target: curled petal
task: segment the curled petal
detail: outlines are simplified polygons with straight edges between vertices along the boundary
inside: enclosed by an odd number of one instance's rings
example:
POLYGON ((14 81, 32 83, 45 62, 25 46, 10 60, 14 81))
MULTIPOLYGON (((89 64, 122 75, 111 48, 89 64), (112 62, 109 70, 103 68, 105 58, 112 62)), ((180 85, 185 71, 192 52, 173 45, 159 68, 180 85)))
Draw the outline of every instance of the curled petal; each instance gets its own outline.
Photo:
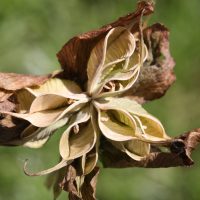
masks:
POLYGON ((65 95, 69 95, 80 94, 82 91, 80 87, 74 82, 69 80, 55 78, 48 80, 46 83, 41 86, 26 87, 26 89, 30 92, 35 96, 37 97, 38 96, 45 93, 57 93, 65 95))
MULTIPOLYGON (((2 113, 9 114, 9 115, 24 119, 28 121, 35 126, 40 127, 46 127, 54 123, 60 119, 65 115, 67 114, 71 114, 78 111, 79 110, 83 107, 85 106, 85 105, 88 101, 88 99, 84 99, 79 101, 78 101, 71 105, 66 107, 62 107, 58 109, 54 110, 44 110, 32 113, 24 114, 15 113, 3 111, 0 112, 2 113)), ((35 109, 41 108, 41 104, 37 104, 35 109)), ((33 110, 33 107, 32 108, 33 110)))
POLYGON ((66 78, 70 79, 71 81, 75 80, 81 84, 84 84, 87 80, 87 74, 86 69, 88 61, 90 55, 92 50, 96 45, 107 33, 107 32, 113 28, 121 26, 122 27, 131 28, 131 32, 133 33, 138 31, 138 22, 142 11, 144 16, 149 14, 154 13, 153 8, 150 4, 149 2, 143 1, 142 2, 138 2, 138 8, 136 11, 122 17, 121 17, 115 22, 102 27, 102 28, 79 35, 71 39, 68 43, 63 46, 61 51, 57 54, 57 56, 62 68, 65 70, 66 74, 66 78))
POLYGON ((132 139, 134 140, 123 141, 125 142, 120 142, 109 140, 112 144, 114 146, 118 149, 130 156, 132 159, 140 161, 145 155, 149 154, 150 150, 150 144, 146 142, 136 139, 132 139))
POLYGON ((30 108, 30 114, 41 111, 49 110, 53 110, 64 107, 68 107, 69 109, 74 106, 69 107, 74 103, 76 103, 73 105, 75 105, 79 102, 85 101, 86 102, 88 101, 87 97, 85 94, 69 95, 64 95, 56 93, 46 93, 48 94, 43 94, 37 97, 33 102, 30 108), (72 101, 69 100, 71 99, 72 101), (79 100, 81 101, 78 101, 79 100))
POLYGON ((138 68, 134 69, 136 70, 122 70, 115 73, 110 73, 108 79, 105 80, 102 85, 97 96, 94 97, 96 98, 104 98, 110 96, 114 96, 119 95, 125 91, 132 87, 132 86, 138 78, 140 69, 138 68), (112 90, 107 92, 102 90, 105 85, 110 82, 111 81, 113 81, 115 85, 120 84, 121 84, 122 87, 121 90, 119 86, 117 89, 117 87, 112 90), (100 92, 101 90, 102 92, 102 93, 100 92))
POLYGON ((98 121, 100 129, 104 135, 108 138, 112 140, 119 141, 124 141, 136 138, 136 124, 134 118, 130 116, 131 115, 120 107, 118 107, 117 111, 112 108, 114 107, 106 107, 106 108, 102 106, 96 101, 95 101, 93 102, 98 112, 98 121), (110 120, 102 121, 101 120, 102 116, 103 118, 107 118, 110 120), (106 111, 106 113, 104 109, 108 110, 106 111), (103 111, 100 110, 102 109, 103 111))
POLYGON ((100 132, 98 124, 98 114, 96 110, 92 105, 90 110, 91 114, 91 120, 94 132, 95 132, 96 138, 95 145, 91 151, 87 153, 85 159, 86 159, 84 169, 84 175, 89 174, 94 168, 95 167, 98 160, 99 147, 100 143, 100 132))
MULTIPOLYGON (((91 53, 90 60, 89 58, 87 70, 88 76, 88 93, 94 96, 98 93, 99 87, 101 87, 103 80, 107 74, 109 74, 112 70, 116 69, 116 64, 124 60, 130 56, 133 52, 135 48, 135 40, 132 34, 126 29, 122 27, 118 27, 118 28, 111 29, 106 36, 105 39, 100 41, 94 48, 91 53)), ((122 66, 117 66, 120 67, 122 66)))
POLYGON ((28 160, 26 160, 24 164, 24 173, 28 176, 39 176, 43 175, 48 174, 55 171, 60 169, 68 165, 74 161, 72 160, 67 160, 69 161, 63 160, 58 164, 52 168, 39 172, 31 174, 26 171, 26 167, 27 163, 28 160))
POLYGON ((71 116, 66 116, 61 119, 53 124, 47 127, 41 128, 36 127, 31 124, 32 125, 28 126, 23 132, 22 131, 21 138, 17 140, 13 140, 9 142, 7 142, 7 144, 14 145, 20 145, 31 148, 39 148, 43 146, 48 140, 53 133, 58 129, 65 125, 68 121, 70 117, 71 116))
POLYGON ((93 147, 95 143, 96 139, 96 135, 93 128, 90 117, 90 105, 86 106, 76 114, 72 116, 72 117, 69 123, 69 127, 67 129, 63 134, 61 138, 59 147, 60 153, 63 159, 68 160, 74 159, 79 157, 85 154, 90 151, 93 147), (79 132, 78 134, 74 134, 73 129, 74 125, 77 124, 84 123, 82 122, 87 122, 84 126, 80 126, 79 132))
MULTIPOLYGON (((141 58, 137 56, 140 55, 139 48, 138 46, 137 46, 139 42, 137 39, 136 43, 136 47, 135 50, 131 56, 129 57, 129 61, 127 66, 126 69, 132 69, 136 68, 139 64, 139 59, 141 58)), ((145 62, 148 56, 148 50, 145 44, 143 46, 142 52, 143 50, 143 58, 142 62, 145 62)))
POLYGON ((172 139, 166 140, 167 141, 156 142, 152 145, 170 148, 170 153, 163 152, 158 148, 154 148, 155 150, 150 152, 149 154, 145 156, 139 161, 134 160, 129 157, 124 153, 120 151, 109 143, 104 142, 100 147, 101 151, 100 159, 105 167, 117 168, 134 167, 156 168, 165 167, 187 166, 189 167, 193 165, 194 163, 190 156, 192 150, 196 149, 197 145, 199 144, 200 138, 200 129, 195 129, 172 139))
MULTIPOLYGON (((116 109, 119 107, 123 108, 125 111, 129 113, 130 116, 134 118, 136 122, 138 127, 142 130, 142 136, 145 141, 156 141, 169 139, 169 137, 167 136, 161 123, 158 119, 146 112, 141 106, 141 105, 134 101, 128 99, 118 98, 108 97, 110 98, 100 99, 97 101, 100 108, 109 109, 114 108, 112 109, 116 109)), ((137 133, 139 133, 139 129, 137 129, 137 133)), ((140 134, 138 134, 138 137, 140 137, 140 134)))
POLYGON ((130 89, 136 81, 138 77, 140 72, 140 68, 143 66, 143 62, 147 59, 148 52, 147 51, 146 45, 143 45, 142 51, 141 53, 136 48, 132 55, 125 60, 107 67, 105 70, 107 70, 107 74, 105 76, 104 74, 104 79, 102 79, 101 84, 102 84, 97 93, 96 98, 100 98, 110 96, 114 96, 119 95, 130 89), (120 84, 122 86, 116 87, 110 91, 105 91, 103 88, 111 81, 116 85, 120 84), (141 59, 143 55, 143 59, 141 61, 141 59))

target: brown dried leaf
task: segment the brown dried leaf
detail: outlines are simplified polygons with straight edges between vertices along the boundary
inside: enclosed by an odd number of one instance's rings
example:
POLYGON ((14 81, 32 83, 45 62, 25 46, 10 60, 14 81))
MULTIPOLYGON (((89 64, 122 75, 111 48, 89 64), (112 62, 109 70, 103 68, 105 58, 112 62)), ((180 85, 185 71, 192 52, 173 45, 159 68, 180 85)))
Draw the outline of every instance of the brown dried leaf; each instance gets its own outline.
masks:
POLYGON ((16 139, 20 139, 20 136, 24 129, 28 127, 31 124, 28 121, 24 120, 14 117, 13 117, 9 115, 5 115, 7 116, 0 117, 0 145, 7 146, 11 146, 8 144, 10 140, 11 141, 16 139))
POLYGON ((82 199, 85 200, 96 200, 95 196, 97 181, 97 177, 99 173, 100 167, 96 166, 95 167, 92 172, 85 177, 85 180, 83 185, 82 188, 81 193, 82 191, 82 199))
POLYGON ((13 93, 12 91, 8 91, 6 90, 0 89, 0 103, 8 99, 13 93))
POLYGON ((9 90, 17 90, 26 87, 35 86, 35 85, 39 86, 43 85, 46 81, 61 73, 61 71, 55 71, 51 74, 38 76, 34 75, 17 74, 13 73, 1 73, 0 71, 0 89, 9 90))
MULTIPOLYGON (((32 75, 26 75, 10 73, 1 73, 0 71, 0 111, 4 112, 4 111, 8 112, 17 113, 20 111, 20 107, 17 94, 17 93, 13 91, 16 90, 26 87, 36 85, 41 85, 45 83, 48 79, 52 78, 61 73, 61 71, 56 71, 49 75, 36 76, 32 75)), ((30 124, 28 121, 14 117, 4 114, 0 114, 0 145, 9 145, 8 143, 13 140, 18 139, 19 139, 21 134, 26 127, 30 124)))
MULTIPOLYGON (((19 111, 19 103, 17 99, 17 95, 16 94, 12 94, 9 98, 2 102, 0 102, 0 111, 16 112, 19 111)), ((0 115, 1 117, 1 113, 0 115)))
POLYGON ((68 168, 66 175, 63 180, 60 184, 60 185, 62 188, 64 190, 68 192, 69 192, 69 200, 83 200, 81 199, 83 198, 79 197, 76 187, 76 181, 75 183, 76 175, 76 170, 74 166, 73 165, 69 165, 68 168))
POLYGON ((125 27, 129 26, 131 23, 135 22, 136 24, 132 27, 131 31, 132 33, 138 31, 139 27, 137 21, 139 21, 140 16, 143 10, 144 10, 143 15, 148 15, 152 13, 154 13, 153 9, 149 2, 143 1, 142 2, 138 2, 138 8, 136 11, 119 18, 116 22, 107 25, 102 27, 103 28, 98 29, 76 36, 70 40, 63 46, 61 50, 57 55, 57 56, 62 68, 65 70, 66 74, 66 78, 72 80, 82 84, 87 80, 87 71, 86 73, 87 63, 91 52, 93 48, 107 33, 111 28, 118 27, 118 26, 125 27))
POLYGON ((84 182, 81 189, 82 197, 79 196, 77 191, 75 179, 76 177, 76 170, 74 166, 69 164, 66 176, 60 184, 60 185, 62 188, 64 190, 69 192, 69 200, 96 200, 95 195, 96 190, 97 178, 100 168, 97 166, 94 168, 92 172, 85 177, 84 182))
MULTIPOLYGON (((30 123, 25 120, 20 119, 13 117, 9 115, 4 114, 0 114, 0 145, 8 145, 7 143, 12 140, 20 138, 20 136, 22 132, 30 123)), ((19 104, 17 100, 17 96, 18 95, 14 94, 13 95, 3 102, 0 103, 0 110, 2 111, 17 112, 19 109, 19 104)))
POLYGON ((144 43, 146 44, 148 51, 148 57, 139 75, 138 79, 131 89, 126 92, 122 94, 123 97, 131 99, 136 101, 141 104, 142 104, 155 99, 161 98, 166 92, 176 79, 175 75, 173 71, 173 68, 175 64, 174 60, 171 56, 169 50, 169 31, 166 26, 160 23, 157 23, 147 28, 143 31, 144 43), (159 60, 162 55, 164 56, 164 60, 159 60))
POLYGON ((191 167, 194 163, 190 156, 192 150, 196 148, 200 141, 200 128, 199 128, 181 135, 172 139, 156 143, 156 142, 152 144, 152 152, 143 158, 139 161, 132 160, 124 153, 120 151, 113 146, 108 142, 104 142, 100 147, 102 154, 100 155, 100 159, 103 164, 106 168, 115 168, 138 167, 152 168, 169 167, 184 166, 191 167), (170 153, 162 152, 154 146, 161 146, 166 147, 170 149, 170 153))

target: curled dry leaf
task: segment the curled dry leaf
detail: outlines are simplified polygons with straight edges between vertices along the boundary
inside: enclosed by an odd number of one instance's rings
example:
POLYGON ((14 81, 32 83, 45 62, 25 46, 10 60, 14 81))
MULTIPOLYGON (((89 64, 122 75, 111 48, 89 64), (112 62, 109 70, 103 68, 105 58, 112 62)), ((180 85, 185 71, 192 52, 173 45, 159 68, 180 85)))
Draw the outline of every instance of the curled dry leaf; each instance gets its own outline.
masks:
MULTIPOLYGON (((69 192, 69 199, 70 197, 70 196, 74 196, 74 199, 77 200, 75 199, 80 200, 78 199, 82 200, 81 199, 78 194, 76 187, 74 184, 76 177, 76 168, 75 170, 74 166, 70 165, 69 164, 67 172, 63 180, 60 184, 60 185, 62 188, 64 190, 69 192)), ((73 199, 72 197, 71 199, 73 199)))
POLYGON ((95 200, 96 181, 99 169, 96 165, 98 158, 100 144, 101 160, 105 167, 159 167, 182 166, 191 166, 193 162, 190 157, 191 150, 195 148, 199 142, 199 129, 190 132, 173 139, 168 137, 160 121, 145 111, 140 104, 163 96, 175 79, 173 72, 174 61, 169 52, 169 30, 162 24, 155 24, 142 31, 142 16, 154 13, 151 3, 144 1, 138 3, 138 9, 134 12, 121 17, 115 22, 96 30, 79 35, 70 40, 57 55, 64 72, 56 71, 50 75, 38 76, 0 73, 0 145, 21 145, 33 148, 39 148, 46 143, 55 130, 63 126, 68 125, 61 138, 59 148, 61 159, 57 165, 41 172, 30 174, 26 171, 26 161, 24 167, 24 173, 29 176, 35 176, 53 173, 48 188, 55 181, 54 194, 55 198, 60 194, 61 188, 69 192, 69 199, 95 200), (157 146, 163 146, 170 149, 172 153, 161 152, 157 146), (59 186, 58 182, 64 177, 65 170, 67 170, 65 178, 59 186), (160 61, 159 57, 163 54, 165 58, 160 61), (108 138, 103 142, 99 142, 104 138, 108 138))
POLYGON ((131 99, 136 101, 141 104, 142 104, 155 99, 161 98, 175 81, 176 77, 173 71, 173 68, 175 64, 174 60, 171 56, 169 50, 169 31, 166 26, 160 23, 156 23, 143 30, 144 43, 146 44, 148 51, 148 57, 140 73, 140 75, 135 84, 129 90, 122 94, 123 97, 131 99), (161 56, 165 56, 163 60, 159 60, 163 57, 161 56))
POLYGON ((67 78, 71 80, 76 80, 78 83, 83 84, 87 81, 87 74, 86 70, 91 51, 100 40, 105 37, 109 30, 116 27, 126 27, 130 25, 132 23, 137 22, 132 28, 131 32, 135 32, 139 30, 138 21, 141 15, 141 13, 144 9, 143 16, 148 15, 154 13, 153 9, 149 2, 143 1, 142 2, 138 2, 138 8, 136 11, 119 18, 116 22, 107 25, 102 27, 102 28, 91 31, 88 32, 74 37, 70 40, 63 46, 61 51, 57 54, 57 56, 62 68, 64 69, 67 78))
MULTIPOLYGON (((61 73, 61 71, 56 71, 51 74, 47 75, 43 75, 39 76, 9 73, 1 73, 0 71, 0 111, 6 111, 15 113, 20 112, 20 106, 19 98, 17 92, 19 89, 31 86, 39 86, 43 85, 46 81, 52 78, 61 73)), ((24 129, 28 127, 30 123, 28 121, 4 114, 1 112, 0 117, 0 145, 13 145, 11 144, 6 144, 15 139, 20 139, 20 136, 24 129)), ((27 96, 21 100, 26 101, 27 96)), ((28 99, 30 98, 29 96, 28 99)))
POLYGON ((84 182, 81 189, 82 193, 82 196, 80 197, 77 190, 76 185, 76 180, 75 182, 76 176, 76 169, 71 165, 69 165, 68 168, 66 175, 63 180, 60 184, 63 190, 69 192, 69 200, 96 200, 95 195, 96 190, 97 178, 100 168, 97 166, 94 168, 92 172, 91 172, 85 177, 84 182))
POLYGON ((0 117, 0 145, 7 146, 15 146, 18 144, 9 144, 9 142, 18 139, 20 139, 21 133, 31 124, 28 121, 24 120, 15 117, 9 116, 11 115, 7 115, 4 117, 0 117))
POLYGON ((0 89, 0 103, 3 102, 9 98, 13 93, 12 91, 8 91, 3 89, 0 89))
POLYGON ((131 159, 124 153, 120 151, 108 142, 104 142, 100 147, 101 151, 100 159, 103 164, 105 168, 115 168, 138 167, 152 168, 169 167, 184 166, 191 167, 194 163, 190 156, 192 150, 196 149, 196 148, 200 141, 200 129, 195 129, 172 139, 160 142, 155 142, 151 144, 152 152, 147 155, 143 157, 140 161, 138 161, 131 159), (163 152, 158 148, 159 146, 169 148, 170 152, 171 153, 163 152))
MULTIPOLYGON (((10 116, 10 115, 0 113, 0 145, 2 145, 7 146, 7 145, 11 146, 13 144, 8 144, 8 142, 17 139, 19 139, 21 134, 25 128, 29 126, 30 123, 25 120, 10 116)), ((17 95, 15 94, 11 94, 11 96, 7 96, 9 97, 5 100, 6 101, 0 102, 0 110, 2 111, 17 112, 19 109, 19 103, 17 100, 17 95)))
POLYGON ((33 75, 17 74, 13 73, 1 73, 0 71, 0 88, 7 90, 15 90, 20 89, 26 87, 34 86, 36 85, 40 86, 44 84, 46 81, 62 72, 60 71, 56 71, 51 74, 47 75, 43 75, 39 76, 33 75))

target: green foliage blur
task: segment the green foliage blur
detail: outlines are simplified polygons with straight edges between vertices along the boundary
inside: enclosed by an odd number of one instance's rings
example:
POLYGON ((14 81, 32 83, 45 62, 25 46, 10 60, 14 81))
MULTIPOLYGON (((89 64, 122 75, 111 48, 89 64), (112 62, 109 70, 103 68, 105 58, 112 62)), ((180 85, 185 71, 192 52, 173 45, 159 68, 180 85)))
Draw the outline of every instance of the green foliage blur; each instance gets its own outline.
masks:
MULTIPOLYGON (((136 0, 57 0, 0 0, 0 72, 9 72, 40 75, 50 73, 55 70, 60 69, 56 54, 67 41, 74 36, 103 26, 114 21, 119 17, 131 12, 137 9, 136 0)), ((200 6, 200 0, 195 0, 191 1, 185 0, 178 1, 170 0, 157 0, 155 8, 156 15, 152 15, 150 19, 149 25, 156 22, 164 23, 170 29, 170 47, 171 53, 177 63, 174 69, 178 79, 163 98, 143 105, 150 113, 160 119, 164 126, 168 135, 172 137, 196 128, 200 128, 200 94, 199 90, 200 82, 200 29, 199 22, 200 14, 199 10, 200 6)), ((189 199, 196 200, 200 199, 200 161, 199 157, 200 151, 200 146, 191 154, 196 164, 190 168, 146 169, 139 168, 121 169, 103 169, 100 162, 101 169, 97 186, 97 200, 164 200, 173 199, 180 200, 189 199)), ((53 166, 58 162, 59 156, 58 146, 61 135, 65 128, 54 134, 46 145, 40 149, 30 149, 23 147, 0 147, 0 200, 34 200, 53 199, 53 193, 44 188, 45 176, 37 177, 27 177, 23 172, 23 168, 24 160, 28 158, 27 171, 31 173, 46 169, 53 166)), ((68 194, 63 191, 58 200, 62 200, 67 199, 68 194)))

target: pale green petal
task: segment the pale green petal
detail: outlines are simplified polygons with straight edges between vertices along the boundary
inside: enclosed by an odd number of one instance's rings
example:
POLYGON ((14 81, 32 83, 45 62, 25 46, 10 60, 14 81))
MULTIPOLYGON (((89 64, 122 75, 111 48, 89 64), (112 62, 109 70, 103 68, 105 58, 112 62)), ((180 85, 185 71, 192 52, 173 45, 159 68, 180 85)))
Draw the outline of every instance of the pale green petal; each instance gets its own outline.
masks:
POLYGON ((108 64, 117 61, 115 60, 120 60, 120 59, 129 57, 133 52, 135 48, 135 39, 131 33, 126 29, 122 27, 118 27, 111 29, 111 33, 108 38, 107 42, 106 57, 104 62, 104 66, 108 65, 108 64))
MULTIPOLYGON (((104 117, 104 118, 112 116, 110 117, 112 117, 114 121, 119 122, 118 125, 119 127, 119 124, 127 125, 127 128, 131 128, 132 135, 135 137, 136 136, 138 136, 136 132, 137 128, 137 126, 134 118, 130 115, 126 109, 125 109, 119 104, 116 105, 111 103, 108 99, 108 101, 103 99, 98 99, 98 101, 93 101, 93 102, 98 109, 101 114, 100 113, 100 117, 104 117), (111 116, 106 116, 109 115, 111 116)), ((119 140, 122 141, 124 140, 119 140)), ((99 120, 101 120, 100 118, 99 120)))
POLYGON ((30 111, 31 114, 36 112, 48 110, 54 110, 60 108, 67 107, 70 105, 67 102, 67 98, 59 95, 53 94, 45 94, 38 96, 34 101, 31 106, 30 111))
POLYGON ((132 139, 134 140, 130 140, 122 142, 121 142, 110 140, 109 140, 113 145, 114 146, 118 149, 126 153, 133 159, 139 161, 146 155, 149 154, 150 150, 150 144, 146 142, 136 139, 132 139))
POLYGON ((80 127, 79 133, 75 134, 72 132, 69 137, 70 154, 68 158, 69 159, 74 159, 81 156, 86 153, 90 151, 94 145, 94 132, 91 121, 89 121, 88 124, 83 127, 80 127))
POLYGON ((63 157, 61 158, 67 159, 69 156, 70 152, 69 139, 70 133, 74 125, 79 124, 85 122, 86 122, 90 119, 90 115, 88 106, 86 106, 76 114, 74 114, 71 118, 69 123, 69 127, 67 129, 63 134, 60 140, 59 148, 60 150, 60 155, 63 157))
POLYGON ((136 117, 136 119, 138 122, 141 129, 144 134, 142 135, 147 139, 152 140, 156 140, 169 139, 169 137, 167 136, 161 123, 158 119, 146 112, 142 107, 142 106, 135 101, 129 100, 130 99, 119 98, 115 98, 109 97, 111 98, 100 99, 99 98, 98 103, 107 105, 107 107, 111 106, 115 107, 120 106, 122 107, 134 117, 136 117))
POLYGON ((21 145, 26 147, 35 148, 39 148, 43 146, 48 140, 53 133, 58 129, 67 124, 68 120, 69 120, 70 116, 66 116, 61 119, 53 124, 47 127, 43 128, 39 128, 32 125, 28 126, 22 133, 21 135, 21 139, 17 140, 14 140, 8 143, 8 144, 17 145, 21 145))
POLYGON ((134 69, 136 70, 120 70, 122 71, 115 74, 110 73, 110 76, 114 75, 111 77, 105 80, 105 81, 101 86, 97 94, 98 95, 94 97, 97 98, 102 98, 115 96, 120 94, 131 88, 133 84, 134 84, 137 79, 139 75, 139 68, 134 69), (110 81, 114 81, 115 84, 121 84, 123 87, 123 89, 117 88, 112 92, 101 92, 104 86, 110 81))
POLYGON ((65 95, 69 95, 80 94, 82 91, 80 87, 74 82, 69 80, 54 78, 49 80, 44 84, 45 85, 39 86, 27 87, 26 89, 30 92, 36 97, 41 94, 53 92, 54 93, 59 93, 65 95))
POLYGON ((157 141, 169 139, 171 138, 167 136, 162 125, 158 119, 154 117, 149 114, 144 117, 140 116, 139 119, 141 121, 142 127, 144 133, 144 137, 150 140, 155 141, 157 141))
POLYGON ((95 145, 91 151, 92 152, 88 152, 87 157, 85 163, 84 175, 89 174, 94 168, 95 167, 98 160, 98 156, 100 141, 100 132, 98 124, 98 114, 96 110, 92 105, 91 108, 91 120, 92 124, 96 137, 96 141, 95 145))
POLYGON ((132 158, 135 160, 139 160, 138 161, 142 159, 145 155, 149 154, 150 150, 150 144, 146 142, 139 140, 131 140, 123 142, 124 149, 127 154, 132 158))
POLYGON ((61 138, 60 143, 59 150, 60 148, 60 155, 61 155, 63 159, 68 160, 77 158, 85 154, 90 151, 93 147, 95 143, 96 139, 96 137, 90 118, 90 107, 91 106, 87 105, 80 111, 77 114, 73 115, 70 121, 68 129, 64 132, 61 138), (74 126, 84 122, 88 122, 83 126, 79 125, 79 132, 75 134, 72 130, 74 126))
MULTIPOLYGON (((88 101, 88 99, 84 99, 79 101, 78 101, 69 106, 61 108, 54 110, 49 110, 41 111, 33 113, 24 114, 1 111, 1 113, 9 114, 9 115, 24 119, 28 121, 35 126, 40 127, 46 127, 51 125, 60 119, 65 115, 67 114, 71 114, 78 111, 85 106, 88 101)), ((36 105, 40 106, 39 104, 36 105)))
MULTIPOLYGON (((109 110, 105 111, 101 111, 99 108, 97 103, 95 103, 95 106, 98 112, 98 121, 101 132, 108 138, 112 140, 119 141, 124 141, 136 138, 135 134, 135 130, 131 127, 123 123, 118 121, 112 113, 113 112, 109 110)), ((132 117, 130 118, 129 119, 130 115, 126 115, 128 114, 124 112, 123 114, 130 120, 134 128, 134 120, 132 117)))
POLYGON ((43 94, 37 97, 33 102, 30 109, 30 113, 32 113, 45 110, 52 110, 57 109, 63 107, 70 106, 70 104, 68 102, 68 98, 73 100, 77 100, 75 101, 78 102, 78 100, 82 100, 87 102, 87 96, 84 94, 79 94, 72 96, 67 95, 67 97, 60 94, 52 93, 46 93, 48 94, 43 94))
POLYGON ((92 94, 92 96, 96 95, 97 91, 101 85, 102 79, 106 78, 105 77, 104 72, 105 74, 110 73, 108 72, 112 70, 113 65, 114 65, 124 60, 130 56, 133 52, 135 47, 135 40, 132 34, 126 29, 122 27, 118 27, 110 30, 106 36, 105 39, 100 41, 94 48, 91 53, 90 60, 89 58, 87 70, 88 78, 88 88, 87 90, 89 94, 92 94), (105 69, 108 67, 110 69, 105 69))
MULTIPOLYGON (((96 98, 109 97, 118 95, 122 93, 131 88, 137 79, 140 71, 139 61, 140 62, 138 55, 139 55, 139 49, 135 49, 135 50, 131 56, 117 65, 118 66, 112 65, 111 67, 107 67, 104 71, 107 70, 107 73, 103 73, 105 77, 102 81, 101 80, 102 84, 97 93, 98 94, 96 98), (117 88, 116 87, 115 92, 106 92, 101 92, 104 86, 110 81, 114 81, 114 83, 118 84, 120 83, 123 87, 123 89, 117 88), (121 64, 121 68, 120 66, 119 64, 121 64), (100 92, 102 93, 100 94, 99 94, 100 92)), ((144 56, 143 61, 144 63, 147 58, 148 54, 148 51, 146 46, 144 43, 143 50, 143 54, 144 56)))
MULTIPOLYGON (((130 56, 129 61, 127 65, 127 69, 133 69, 137 67, 139 63, 138 56, 139 53, 140 55, 139 51, 140 50, 136 48, 132 55, 130 56)), ((143 62, 145 62, 148 56, 148 51, 146 46, 144 43, 143 48, 143 57, 144 55, 143 60, 143 62)))
POLYGON ((45 143, 55 131, 62 127, 66 125, 70 117, 68 116, 66 116, 64 117, 53 124, 49 126, 44 128, 40 128, 35 132, 28 136, 24 135, 28 133, 24 132, 23 132, 21 137, 22 137, 21 141, 23 141, 23 146, 33 148, 39 148, 45 144, 45 143))

